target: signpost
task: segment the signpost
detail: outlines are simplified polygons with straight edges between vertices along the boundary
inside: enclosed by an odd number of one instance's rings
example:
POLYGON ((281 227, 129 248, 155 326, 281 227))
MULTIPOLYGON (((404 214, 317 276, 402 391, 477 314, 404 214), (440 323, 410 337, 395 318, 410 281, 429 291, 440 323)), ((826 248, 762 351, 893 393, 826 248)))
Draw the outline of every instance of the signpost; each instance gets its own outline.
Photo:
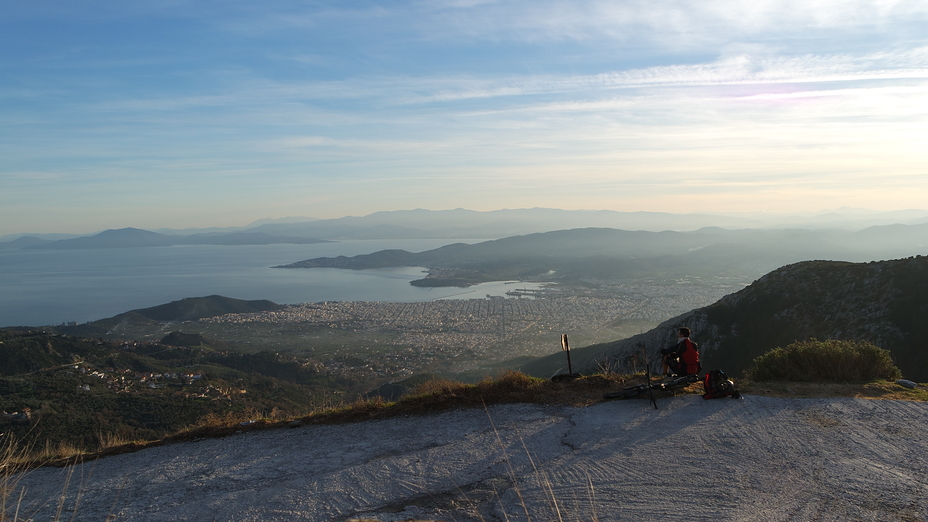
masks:
POLYGON ((570 351, 567 334, 563 334, 561 337, 561 341, 562 349, 566 352, 568 365, 568 374, 573 375, 570 356, 570 351))

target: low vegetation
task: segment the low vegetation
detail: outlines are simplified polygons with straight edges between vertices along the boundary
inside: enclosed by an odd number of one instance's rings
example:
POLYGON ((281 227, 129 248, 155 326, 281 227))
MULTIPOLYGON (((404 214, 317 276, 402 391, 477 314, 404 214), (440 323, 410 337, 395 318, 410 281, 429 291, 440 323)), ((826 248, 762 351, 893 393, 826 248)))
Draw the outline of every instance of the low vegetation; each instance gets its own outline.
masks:
POLYGON ((72 454, 75 447, 98 452, 123 441, 158 440, 211 416, 242 415, 255 411, 277 411, 286 416, 298 416, 330 404, 333 389, 349 388, 352 383, 340 381, 295 357, 269 352, 242 354, 223 350, 223 346, 196 335, 167 335, 163 343, 104 341, 31 331, 0 330, 0 431, 38 449, 49 458, 72 454))
POLYGON ((811 339, 807 341, 795 342, 784 347, 778 347, 755 359, 754 364, 748 373, 753 381, 836 382, 863 382, 899 379, 902 373, 894 364, 889 351, 867 342, 811 339))

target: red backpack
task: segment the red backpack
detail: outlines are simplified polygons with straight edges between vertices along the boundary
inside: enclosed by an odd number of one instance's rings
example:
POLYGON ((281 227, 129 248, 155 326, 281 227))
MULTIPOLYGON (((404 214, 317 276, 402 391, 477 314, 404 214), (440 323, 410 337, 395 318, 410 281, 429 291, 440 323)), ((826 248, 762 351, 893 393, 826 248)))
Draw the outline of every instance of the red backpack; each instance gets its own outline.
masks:
POLYGON ((704 392, 703 399, 711 399, 725 397, 740 398, 740 393, 735 389, 733 381, 730 380, 724 371, 716 369, 707 373, 704 379, 704 392))

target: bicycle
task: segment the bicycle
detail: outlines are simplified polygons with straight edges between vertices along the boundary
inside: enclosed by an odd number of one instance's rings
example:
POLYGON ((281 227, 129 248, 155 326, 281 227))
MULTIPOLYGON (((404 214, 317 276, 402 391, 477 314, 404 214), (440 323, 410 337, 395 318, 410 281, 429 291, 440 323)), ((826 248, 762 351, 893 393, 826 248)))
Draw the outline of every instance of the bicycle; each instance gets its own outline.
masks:
POLYGON ((635 397, 646 391, 659 390, 665 390, 688 385, 699 381, 698 375, 692 374, 691 375, 679 376, 667 382, 660 382, 654 383, 650 382, 650 376, 648 373, 647 378, 648 382, 633 386, 631 386, 615 392, 610 392, 603 395, 603 399, 625 399, 635 397))

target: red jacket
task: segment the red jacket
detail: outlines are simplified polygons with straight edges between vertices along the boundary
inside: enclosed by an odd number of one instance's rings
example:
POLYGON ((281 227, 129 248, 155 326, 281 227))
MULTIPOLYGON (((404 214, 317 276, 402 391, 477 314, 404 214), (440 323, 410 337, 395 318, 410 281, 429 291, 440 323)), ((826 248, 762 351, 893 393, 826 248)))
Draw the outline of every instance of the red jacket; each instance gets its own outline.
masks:
POLYGON ((682 340, 680 344, 684 344, 683 351, 679 355, 681 361, 686 367, 686 374, 697 374, 702 369, 699 360, 699 354, 697 345, 688 338, 682 340))

